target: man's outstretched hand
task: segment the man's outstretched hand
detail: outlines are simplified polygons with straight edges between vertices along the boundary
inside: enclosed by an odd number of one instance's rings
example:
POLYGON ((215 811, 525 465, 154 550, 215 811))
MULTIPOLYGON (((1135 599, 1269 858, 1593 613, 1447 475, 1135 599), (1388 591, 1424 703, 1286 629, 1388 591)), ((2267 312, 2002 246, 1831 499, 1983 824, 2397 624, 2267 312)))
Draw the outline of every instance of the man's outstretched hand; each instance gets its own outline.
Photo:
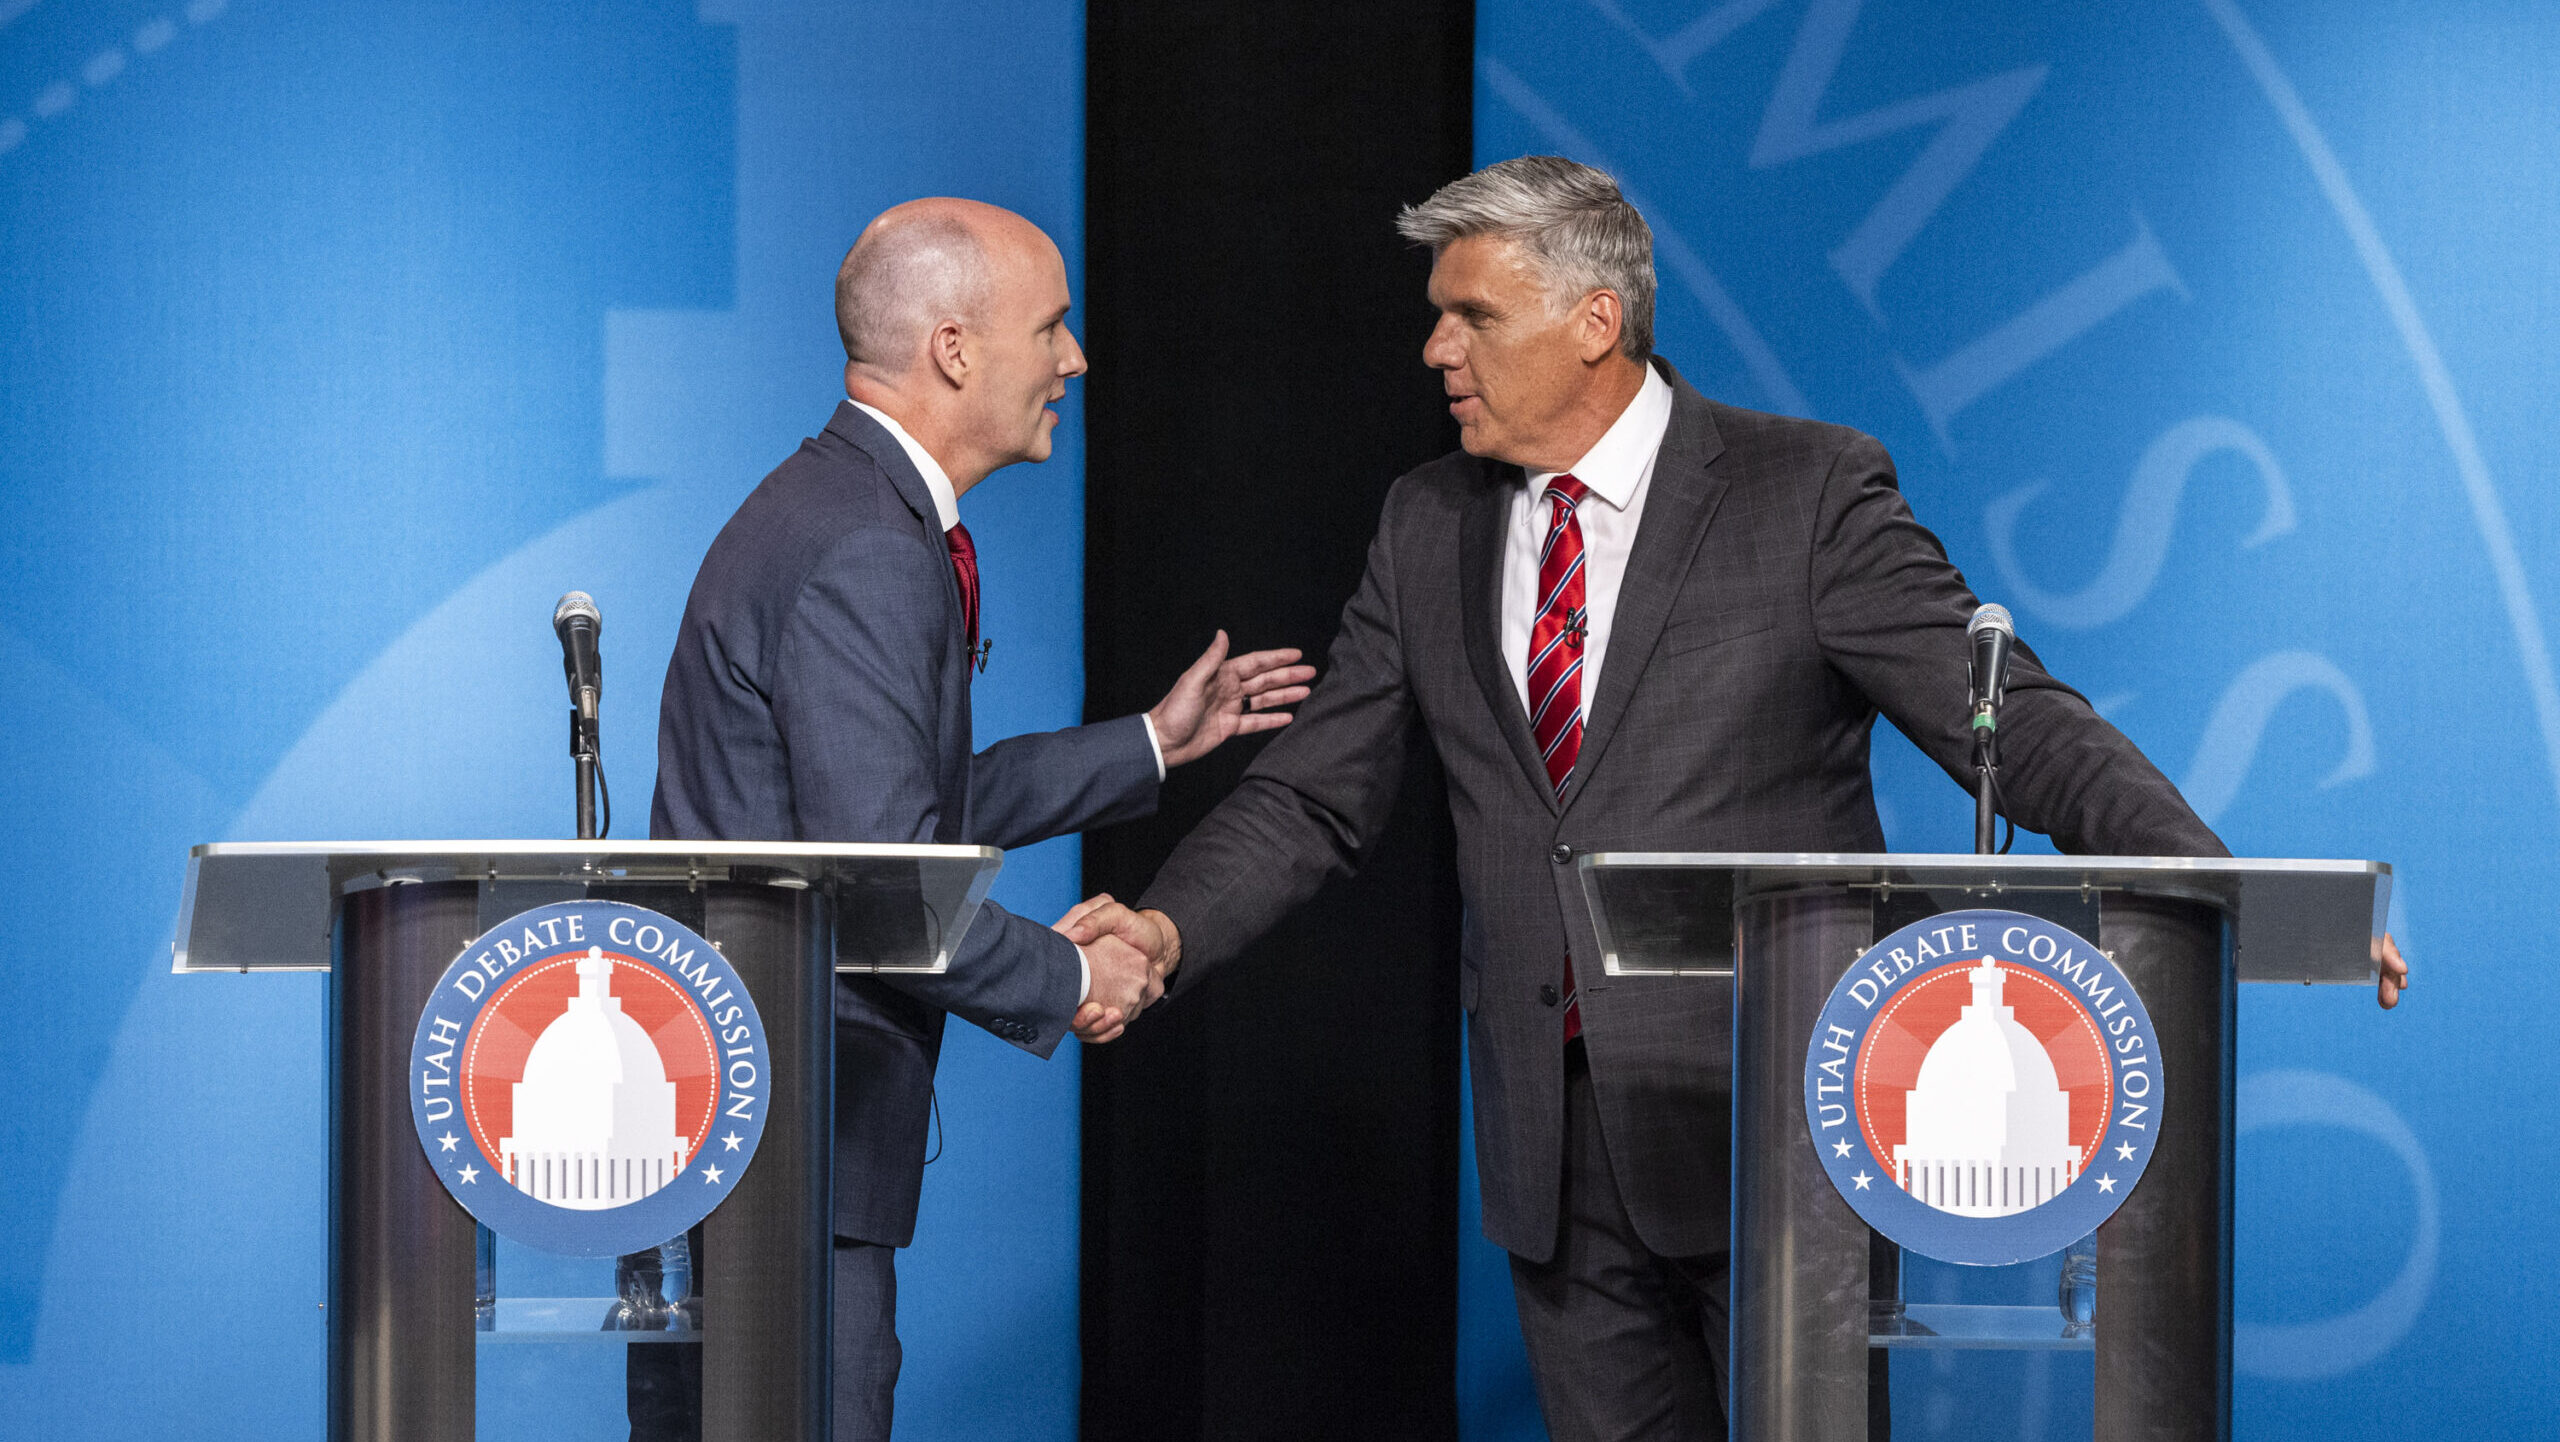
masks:
POLYGON ((1221 629, 1210 646, 1148 714, 1167 767, 1178 766, 1199 758, 1234 736, 1275 729, 1288 723, 1291 715, 1278 709, 1305 699, 1316 668, 1298 663, 1303 653, 1290 647, 1228 657, 1229 638, 1221 629))
POLYGON ((1172 920, 1159 910, 1133 911, 1103 892, 1072 909, 1054 927, 1086 950, 1096 972, 1091 993, 1073 1021, 1073 1029, 1084 1042, 1098 1044, 1114 1040, 1144 1007, 1162 996, 1165 980, 1180 962, 1180 938, 1172 920), (1103 976, 1107 956, 1115 990, 1106 993, 1103 976), (1126 970, 1134 965, 1138 973, 1133 982, 1126 970))
POLYGON ((2386 932, 2381 944, 2379 973, 2377 987, 2379 1005, 2385 1009, 2394 1009, 2410 983, 2410 969, 2400 953, 2393 938, 2386 932))

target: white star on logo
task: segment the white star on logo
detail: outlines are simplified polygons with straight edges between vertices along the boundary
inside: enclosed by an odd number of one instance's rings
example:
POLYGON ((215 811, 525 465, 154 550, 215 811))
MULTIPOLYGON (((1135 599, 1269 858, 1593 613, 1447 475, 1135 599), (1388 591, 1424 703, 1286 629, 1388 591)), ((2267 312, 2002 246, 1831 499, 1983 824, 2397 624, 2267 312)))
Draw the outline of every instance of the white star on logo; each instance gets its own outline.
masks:
POLYGON ((1852 1178, 1858 1190, 1867 1190, 1873 1177, 1862 1170, 1852 1178))
POLYGON ((702 1170, 707 1184, 715 1184, 719 1182, 721 1175, 720 1169, 715 1166, 707 1166, 702 1170))
POLYGON ((458 1141, 457 1137, 449 1132, 438 1139, 442 1150, 446 1152, 451 1152, 455 1150, 458 1141))
POLYGON ((2127 1142, 2118 1144, 2117 1151, 2120 1159, 2131 1161, 2135 1155, 2135 1149, 2131 1143, 2127 1142))
POLYGON ((1834 1145, 1835 1155, 1846 1158, 1850 1153, 1852 1145, 1844 1138, 1836 1141, 1834 1145))
POLYGON ((2110 1176, 2102 1176, 2096 1180, 2101 1192, 2111 1194, 2116 1181, 2110 1176))
POLYGON ((726 1150, 736 1152, 741 1145, 743 1138, 734 1132, 722 1137, 726 1150))
POLYGON ((475 1184, 479 1170, 474 1166, 466 1165, 460 1170, 459 1177, 460 1181, 465 1184, 475 1184))

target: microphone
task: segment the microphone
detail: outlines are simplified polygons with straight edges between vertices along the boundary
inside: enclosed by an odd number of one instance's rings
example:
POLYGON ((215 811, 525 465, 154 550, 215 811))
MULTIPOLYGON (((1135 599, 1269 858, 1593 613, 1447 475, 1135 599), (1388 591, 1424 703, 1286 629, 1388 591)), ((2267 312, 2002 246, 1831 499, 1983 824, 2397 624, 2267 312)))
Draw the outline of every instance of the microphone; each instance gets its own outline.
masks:
POLYGON ((572 702, 570 745, 576 768, 575 808, 578 838, 591 840, 610 833, 610 800, 601 775, 599 714, 601 686, 600 615, 591 597, 580 591, 570 591, 560 599, 553 618, 554 630, 562 646, 564 671, 572 702), (603 795, 603 827, 597 825, 598 793, 603 795))
POLYGON ((1996 716, 2005 692, 2006 671, 2015 639, 2015 629, 2009 612, 1999 604, 1985 604, 1976 611, 1966 628, 1971 645, 1970 700, 1972 712, 1978 717, 1987 712, 1996 716))
POLYGON ((584 592, 572 591, 560 598, 552 622, 563 649, 564 670, 573 704, 584 722, 592 726, 598 714, 601 688, 600 615, 592 599, 584 592))
MULTIPOLYGON (((1966 628, 1972 651, 1969 660, 1969 712, 1975 754, 1976 854, 1994 854, 1995 818, 2005 807, 1998 797, 1998 711, 2005 692, 2006 672, 2016 637, 2010 614, 1999 604, 1984 604, 1974 614, 1966 628)), ((1996 848, 2005 854, 2006 844, 1996 848)), ((2015 833, 2012 819, 2011 841, 2015 833)))

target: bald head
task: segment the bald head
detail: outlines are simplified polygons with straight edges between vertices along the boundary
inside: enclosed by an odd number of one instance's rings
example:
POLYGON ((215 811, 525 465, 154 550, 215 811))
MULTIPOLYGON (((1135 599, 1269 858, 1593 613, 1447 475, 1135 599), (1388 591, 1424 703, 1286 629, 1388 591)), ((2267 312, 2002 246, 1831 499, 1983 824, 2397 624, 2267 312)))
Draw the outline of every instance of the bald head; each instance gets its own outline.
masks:
POLYGON ((983 323, 993 291, 1009 271, 1055 248, 1038 228, 1003 208, 954 198, 925 198, 893 207, 868 224, 840 266, 835 293, 836 316, 849 362, 888 377, 898 376, 924 359, 926 339, 946 319, 971 328, 983 323))
POLYGON ((838 270, 836 313, 847 356, 847 395, 894 418, 931 453, 961 491, 995 467, 1047 457, 1056 416, 1045 407, 1064 395, 1064 382, 1085 370, 1083 353, 1064 323, 1070 302, 1063 257, 1045 233, 1022 217, 992 205, 951 198, 927 198, 893 207, 868 224, 838 270))

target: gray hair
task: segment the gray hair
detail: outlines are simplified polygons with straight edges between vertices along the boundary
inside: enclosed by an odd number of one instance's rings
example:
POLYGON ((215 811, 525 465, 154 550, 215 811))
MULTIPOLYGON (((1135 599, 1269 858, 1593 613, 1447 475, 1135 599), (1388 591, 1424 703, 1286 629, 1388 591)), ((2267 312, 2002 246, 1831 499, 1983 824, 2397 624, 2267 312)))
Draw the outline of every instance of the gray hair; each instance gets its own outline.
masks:
POLYGON ((848 361, 899 374, 912 364, 927 335, 944 319, 975 320, 984 309, 990 290, 988 257, 980 239, 966 222, 955 216, 930 214, 902 217, 869 228, 846 256, 836 280, 834 308, 848 361))
POLYGON ((1525 156, 1493 164, 1444 186, 1420 205, 1405 207, 1396 223, 1402 237, 1437 251, 1462 238, 1488 234, 1518 243, 1558 304, 1568 304, 1597 289, 1615 292, 1622 306, 1621 354, 1640 362, 1651 356, 1656 285, 1650 228, 1607 173, 1561 157, 1525 156))

